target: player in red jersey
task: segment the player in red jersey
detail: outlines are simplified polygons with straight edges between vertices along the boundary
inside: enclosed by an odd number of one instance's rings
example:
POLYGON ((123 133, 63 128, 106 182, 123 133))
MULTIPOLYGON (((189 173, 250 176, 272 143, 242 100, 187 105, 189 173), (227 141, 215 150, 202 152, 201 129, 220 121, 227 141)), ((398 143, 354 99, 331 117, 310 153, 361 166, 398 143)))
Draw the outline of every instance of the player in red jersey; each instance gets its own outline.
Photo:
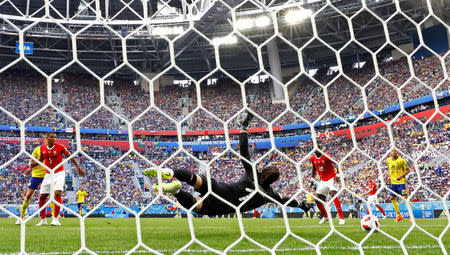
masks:
MULTIPOLYGON (((66 157, 70 157, 70 152, 63 145, 56 143, 56 134, 52 133, 46 134, 46 142, 48 143, 41 146, 41 155, 39 160, 46 163, 44 164, 51 169, 54 169, 53 180, 48 170, 46 170, 47 174, 45 176, 41 186, 40 193, 39 207, 42 208, 46 201, 51 189, 52 183, 55 191, 55 200, 62 205, 62 199, 61 195, 64 188, 65 180, 65 175, 64 166, 61 164, 63 159, 63 153, 66 157)), ((60 206, 56 204, 51 225, 61 225, 58 219, 58 217, 60 210, 60 206)), ((72 162, 77 168, 80 176, 85 176, 85 172, 74 158, 70 158, 72 162)), ((40 214, 41 216, 41 220, 36 226, 47 225, 45 210, 41 210, 40 214)), ((38 164, 34 161, 29 167, 33 167, 38 164)))
MULTIPOLYGON (((328 154, 324 155, 317 149, 315 153, 310 159, 313 167, 312 174, 311 187, 314 186, 314 179, 317 171, 321 180, 315 192, 315 196, 325 202, 327 194, 329 192, 332 197, 336 195, 338 188, 336 187, 340 182, 335 170, 331 155, 328 154)), ((339 218, 339 224, 341 225, 345 224, 345 220, 343 214, 342 207, 339 198, 335 198, 334 203, 338 212, 339 218)), ((316 200, 316 204, 323 216, 319 224, 322 224, 328 220, 328 216, 324 206, 321 202, 316 200)), ((319 144, 318 148, 323 151, 322 147, 319 144)))
POLYGON ((373 177, 369 184, 368 183, 369 191, 363 194, 363 196, 369 195, 367 199, 367 214, 371 214, 371 212, 369 212, 369 208, 371 205, 375 205, 382 213, 383 215, 383 219, 386 219, 387 217, 387 216, 383 209, 379 204, 379 203, 376 192, 377 191, 377 187, 375 182, 373 181, 373 177))
POLYGON ((254 217, 252 218, 261 218, 262 216, 260 212, 256 209, 253 210, 254 214, 254 217))

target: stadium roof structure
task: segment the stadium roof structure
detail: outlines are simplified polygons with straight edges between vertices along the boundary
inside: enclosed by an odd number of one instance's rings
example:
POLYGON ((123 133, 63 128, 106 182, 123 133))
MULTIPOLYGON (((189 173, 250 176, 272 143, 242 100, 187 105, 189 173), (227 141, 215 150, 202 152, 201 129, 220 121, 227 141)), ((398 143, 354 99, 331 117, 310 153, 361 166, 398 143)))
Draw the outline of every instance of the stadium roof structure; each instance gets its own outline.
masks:
MULTIPOLYGON (((9 0, 0 5, 0 67, 17 58, 16 47, 18 32, 11 23, 21 29, 26 28, 23 41, 34 42, 34 53, 26 57, 42 68, 54 71, 72 60, 72 41, 68 32, 77 33, 76 42, 78 59, 99 74, 105 74, 122 62, 125 44, 128 61, 139 70, 147 72, 158 72, 170 65, 169 43, 165 38, 178 38, 174 41, 175 61, 179 67, 193 76, 201 76, 214 68, 215 60, 214 48, 210 40, 221 43, 219 47, 221 63, 225 63, 229 70, 242 73, 259 68, 258 59, 255 47, 237 34, 230 36, 233 31, 233 16, 229 7, 236 7, 235 18, 237 30, 257 45, 263 44, 275 34, 271 14, 275 13, 278 23, 279 33, 296 47, 304 47, 302 51, 305 67, 312 68, 334 65, 336 62, 334 53, 318 40, 311 41, 313 30, 310 17, 306 17, 294 24, 284 17, 291 11, 302 10, 316 12, 314 18, 319 37, 334 49, 339 49, 350 40, 349 24, 340 12, 349 17, 363 8, 361 2, 352 0, 332 0, 333 7, 325 7, 325 1, 313 0, 292 1, 262 0, 247 1, 229 0, 214 1, 210 0, 201 0, 193 2, 189 0, 156 1, 140 0, 102 0, 100 6, 95 6, 95 1, 79 0, 50 0, 49 17, 45 17, 44 0, 9 0), (227 38, 233 39, 230 44, 222 43, 227 38), (101 16, 101 22, 94 21, 97 14, 101 16), (126 42, 122 43, 123 36, 127 38, 126 42)), ((387 24, 390 40, 397 45, 411 42, 417 27, 403 15, 396 13, 396 7, 392 0, 367 0, 367 8, 379 16, 375 18, 370 12, 362 11, 351 20, 355 37, 359 42, 374 51, 380 48, 386 41, 383 24, 379 19, 385 20, 394 15, 387 24)), ((408 17, 417 22, 423 20, 428 14, 425 0, 409 0, 400 2, 401 9, 408 17)), ((282 68, 298 65, 298 57, 291 53, 296 50, 282 40, 277 40, 282 68)), ((362 60, 368 56, 365 50, 353 42, 341 52, 342 64, 354 64, 356 55, 362 60)), ((450 10, 441 3, 437 5, 436 14, 448 24, 450 10)), ((263 45, 261 49, 264 62, 268 67, 267 50, 263 45)), ((384 51, 389 52, 393 47, 385 46, 384 51)))

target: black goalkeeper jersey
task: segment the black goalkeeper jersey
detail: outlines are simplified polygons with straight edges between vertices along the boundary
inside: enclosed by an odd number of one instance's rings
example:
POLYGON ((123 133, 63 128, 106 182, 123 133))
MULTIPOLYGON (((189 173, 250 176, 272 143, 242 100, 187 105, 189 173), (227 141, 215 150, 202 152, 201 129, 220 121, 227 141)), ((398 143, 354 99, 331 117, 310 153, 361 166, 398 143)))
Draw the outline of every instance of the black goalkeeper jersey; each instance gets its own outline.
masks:
MULTIPOLYGON (((241 160, 245 170, 244 174, 237 182, 231 183, 218 182, 211 178, 212 190, 214 194, 215 194, 236 207, 242 204, 239 211, 244 212, 257 208, 267 203, 277 201, 284 205, 290 198, 283 198, 269 186, 264 188, 260 186, 259 192, 253 194, 255 187, 255 182, 253 179, 253 170, 251 165, 247 161, 241 160)), ((212 194, 210 194, 203 202, 202 208, 199 212, 200 214, 213 215, 218 215, 236 212, 235 209, 212 194)), ((242 157, 250 161, 250 157, 248 147, 248 138, 247 133, 241 133, 240 138, 240 152, 242 157)), ((198 190, 203 197, 207 192, 207 181, 205 176, 202 176, 204 186, 198 190)), ((289 205, 295 207, 299 206, 297 201, 293 200, 289 205)))

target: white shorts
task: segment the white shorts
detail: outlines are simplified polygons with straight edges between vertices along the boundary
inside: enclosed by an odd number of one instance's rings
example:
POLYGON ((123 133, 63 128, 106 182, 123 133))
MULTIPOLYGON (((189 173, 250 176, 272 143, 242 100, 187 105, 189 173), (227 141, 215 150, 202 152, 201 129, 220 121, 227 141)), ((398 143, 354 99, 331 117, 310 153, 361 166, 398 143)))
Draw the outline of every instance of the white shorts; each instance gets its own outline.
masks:
POLYGON ((370 205, 379 205, 379 202, 376 194, 374 195, 369 195, 367 199, 367 204, 370 205))
MULTIPOLYGON (((53 189, 63 191, 65 183, 65 171, 60 171, 62 172, 55 173, 53 176, 53 189)), ((45 176, 41 185, 40 192, 40 194, 49 194, 51 190, 51 175, 47 173, 45 176)))
POLYGON ((326 196, 327 195, 329 191, 338 191, 338 189, 335 184, 334 182, 334 178, 331 179, 326 181, 320 181, 318 186, 316 190, 316 193, 319 194, 326 196))

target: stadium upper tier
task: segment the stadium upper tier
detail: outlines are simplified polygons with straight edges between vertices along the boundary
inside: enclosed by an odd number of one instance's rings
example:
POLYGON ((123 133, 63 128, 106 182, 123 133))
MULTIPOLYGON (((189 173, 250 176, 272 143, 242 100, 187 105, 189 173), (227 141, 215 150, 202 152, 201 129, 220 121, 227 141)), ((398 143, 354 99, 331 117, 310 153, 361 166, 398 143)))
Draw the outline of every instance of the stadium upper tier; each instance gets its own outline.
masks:
MULTIPOLYGON (((60 113, 64 112, 76 121, 81 121, 80 128, 92 129, 127 130, 124 120, 133 121, 132 129, 138 131, 176 131, 175 120, 180 122, 183 133, 198 130, 223 130, 225 126, 218 120, 227 121, 228 129, 239 129, 239 112, 243 106, 241 87, 232 80, 220 77, 212 82, 204 82, 197 87, 193 84, 181 85, 169 84, 154 92, 154 108, 150 103, 150 94, 132 80, 122 79, 108 80, 104 87, 105 103, 108 108, 100 107, 100 94, 99 81, 87 74, 77 73, 63 73, 60 79, 54 79, 51 94, 54 107, 49 107, 26 123, 26 126, 61 128, 74 128, 74 123, 60 113), (198 107, 198 99, 201 99, 201 104, 208 112, 198 107), (200 89, 200 98, 197 98, 197 89, 200 89), (166 113, 172 120, 160 113, 166 113), (110 113, 114 111, 117 115, 110 113)), ((438 99, 447 95, 450 88, 449 78, 445 77, 440 60, 436 56, 413 61, 415 77, 411 75, 405 58, 384 63, 379 66, 381 77, 375 78, 374 67, 368 64, 359 69, 344 69, 349 79, 335 73, 326 73, 327 68, 316 73, 313 80, 306 76, 300 76, 290 84, 288 102, 276 103, 272 102, 269 79, 255 84, 251 82, 244 84, 246 100, 249 107, 273 126, 281 126, 306 123, 291 111, 293 111, 309 122, 327 123, 331 120, 339 117, 352 120, 364 113, 366 118, 371 116, 367 113, 361 90, 351 80, 361 85, 367 98, 367 109, 378 115, 387 113, 386 109, 402 102, 407 109, 409 102, 419 102, 416 100, 436 91, 438 99), (323 115, 326 110, 324 96, 328 97, 331 112, 323 115), (287 103, 292 109, 284 113, 287 103), (394 87, 400 88, 400 94, 394 87)), ((0 105, 20 120, 25 120, 47 104, 47 82, 38 72, 26 71, 7 71, 0 74, 0 105)), ((1 111, 0 125, 18 125, 13 119, 1 111)), ((267 123, 257 118, 250 128, 267 127, 267 123)), ((429 97, 426 102, 421 101, 420 105, 431 101, 433 97, 429 97)), ((450 61, 447 57, 445 65, 450 68, 450 61)))

